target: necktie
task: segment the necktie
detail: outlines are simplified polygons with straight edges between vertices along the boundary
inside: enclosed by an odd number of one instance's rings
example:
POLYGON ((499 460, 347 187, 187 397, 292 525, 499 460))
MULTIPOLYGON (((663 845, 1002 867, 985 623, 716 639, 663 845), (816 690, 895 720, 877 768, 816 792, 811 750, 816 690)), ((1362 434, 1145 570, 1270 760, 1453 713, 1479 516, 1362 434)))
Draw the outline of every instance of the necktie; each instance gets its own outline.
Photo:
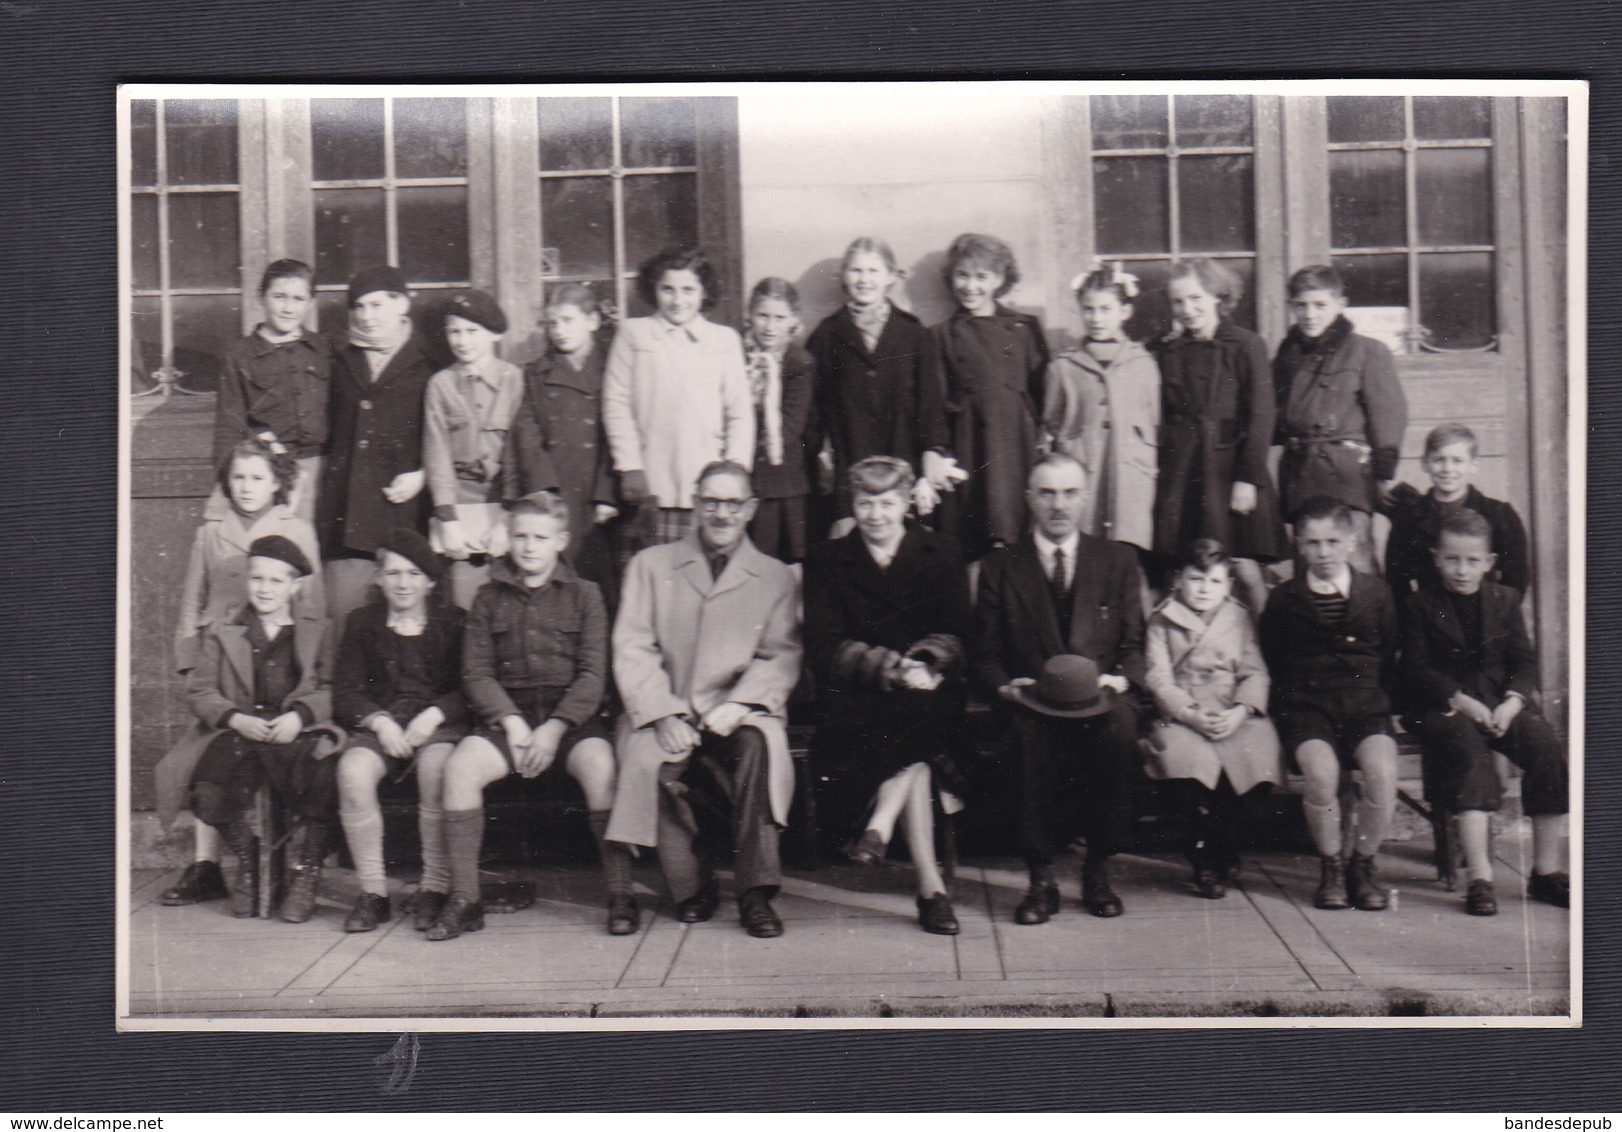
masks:
POLYGON ((723 555, 717 554, 709 556, 709 563, 712 575, 712 580, 718 580, 725 568, 727 563, 727 557, 723 555))
POLYGON ((1069 588, 1066 574, 1064 554, 1062 548, 1055 548, 1052 569, 1050 576, 1050 585, 1056 610, 1062 621, 1067 612, 1069 588))

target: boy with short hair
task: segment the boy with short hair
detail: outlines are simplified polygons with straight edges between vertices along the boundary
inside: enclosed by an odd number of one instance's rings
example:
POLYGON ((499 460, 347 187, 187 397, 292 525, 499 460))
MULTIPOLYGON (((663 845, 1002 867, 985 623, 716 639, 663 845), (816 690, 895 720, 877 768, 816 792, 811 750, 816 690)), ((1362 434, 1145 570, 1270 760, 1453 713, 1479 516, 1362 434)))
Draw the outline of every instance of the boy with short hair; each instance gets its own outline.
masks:
POLYGON ((1393 491, 1397 500, 1391 515, 1392 527, 1387 546, 1386 578, 1401 601, 1413 591, 1442 582, 1432 554, 1442 522, 1448 514, 1467 508, 1484 518, 1490 526, 1496 566, 1488 579, 1525 595, 1532 580, 1527 536, 1521 519, 1511 504, 1484 496, 1472 483, 1479 471, 1477 437, 1471 429, 1460 423, 1445 423, 1434 428, 1426 437, 1424 463, 1433 485, 1423 496, 1404 483, 1393 491))
POLYGON ((508 554, 491 566, 491 577, 475 597, 464 634, 463 689, 481 723, 457 744, 445 768, 443 825, 451 894, 425 937, 444 941, 484 927, 478 869, 484 826, 483 790, 512 772, 531 779, 558 767, 566 770, 582 787, 607 878, 610 934, 633 934, 639 927, 639 913, 632 895, 629 857, 623 848, 603 840, 615 790, 615 759, 600 712, 608 675, 608 623, 599 587, 578 577, 561 555, 570 538, 568 504, 556 493, 541 490, 515 501, 508 516, 508 554))
POLYGON ((245 604, 204 630, 199 657, 187 683, 190 705, 201 724, 200 732, 174 749, 160 767, 160 780, 189 782, 189 805, 198 819, 220 830, 224 842, 237 857, 238 867, 229 891, 233 916, 253 917, 258 900, 258 843, 246 815, 257 791, 266 783, 303 829, 302 845, 289 850, 286 893, 279 915, 288 922, 306 922, 313 911, 316 886, 337 812, 333 731, 330 726, 331 696, 326 663, 327 623, 323 613, 295 601, 313 566, 296 544, 279 534, 257 538, 249 547, 245 604))
POLYGON ((1495 565, 1492 528, 1485 518, 1466 507, 1443 517, 1432 557, 1441 581, 1411 595, 1404 630, 1403 683, 1410 700, 1403 724, 1425 744, 1427 794, 1442 809, 1456 813, 1468 876, 1466 912, 1485 917, 1497 913, 1488 837, 1490 816, 1501 805, 1502 791, 1492 752, 1501 752, 1524 771, 1521 800, 1533 826, 1534 870, 1527 887, 1528 895, 1565 908, 1569 902, 1569 881, 1563 865, 1565 823, 1569 805, 1566 759, 1561 740, 1530 699, 1536 689, 1536 658, 1521 614, 1519 593, 1487 579, 1495 565))
POLYGON ((1309 828, 1321 858, 1321 879, 1313 903, 1321 909, 1385 910, 1390 900, 1376 880, 1375 858, 1391 824, 1397 789, 1397 749, 1393 734, 1389 694, 1398 644, 1396 615, 1391 593, 1380 578, 1353 570, 1349 564, 1357 541, 1348 506, 1330 497, 1310 499, 1295 515, 1295 544, 1306 571, 1274 589, 1259 623, 1260 641, 1273 681, 1273 712, 1284 747, 1304 777, 1304 807, 1309 828), (1342 840, 1339 789, 1343 768, 1362 771, 1362 797, 1358 806, 1356 845, 1348 862, 1342 840))

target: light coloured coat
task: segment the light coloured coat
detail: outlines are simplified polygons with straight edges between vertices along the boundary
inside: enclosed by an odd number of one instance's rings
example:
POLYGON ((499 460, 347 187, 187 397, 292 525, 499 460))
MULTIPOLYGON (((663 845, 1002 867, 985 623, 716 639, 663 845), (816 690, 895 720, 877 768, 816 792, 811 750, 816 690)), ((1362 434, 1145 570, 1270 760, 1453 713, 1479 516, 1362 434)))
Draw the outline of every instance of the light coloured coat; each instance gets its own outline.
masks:
POLYGON ((1051 449, 1074 457, 1086 468, 1089 497, 1083 513, 1086 533, 1151 549, 1153 545, 1153 512, 1159 461, 1158 438, 1162 405, 1159 368, 1152 355, 1138 342, 1125 341, 1107 365, 1083 348, 1067 352, 1052 361, 1047 370, 1043 421, 1051 449))
POLYGON ((1148 772, 1150 777, 1164 779, 1192 778, 1213 789, 1225 770, 1236 793, 1243 794, 1261 782, 1280 782, 1280 743, 1272 722, 1265 717, 1271 685, 1251 615, 1241 603, 1229 597, 1208 621, 1173 597, 1157 607, 1148 625, 1146 647, 1148 666, 1146 684, 1162 716, 1150 731, 1148 772), (1208 711, 1221 710, 1241 704, 1253 712, 1230 737, 1215 742, 1193 728, 1188 721, 1208 711))
POLYGON ((602 416, 616 472, 639 470, 646 475, 648 489, 661 508, 689 508, 699 473, 708 463, 724 458, 750 468, 755 456, 755 411, 745 366, 741 340, 736 331, 699 317, 678 328, 658 317, 628 319, 622 323, 609 354, 602 392, 602 416))
POLYGON ((643 550, 628 565, 612 639, 614 674, 625 709, 616 740, 620 777, 606 838, 625 844, 656 845, 659 766, 688 756, 671 756, 660 745, 654 725, 661 718, 677 714, 696 726, 705 714, 726 701, 754 706, 743 725, 758 728, 767 742, 768 783, 773 819, 786 826, 795 783, 786 730, 786 701, 799 680, 803 652, 798 624, 796 587, 789 567, 759 551, 746 537, 736 548, 719 578, 714 579, 696 533, 681 540, 643 550))
MULTIPOLYGON (((237 608, 204 629, 196 663, 188 678, 187 693, 190 708, 197 719, 196 728, 165 755, 155 769, 157 808, 164 825, 170 825, 184 805, 193 770, 212 740, 225 730, 217 725, 232 711, 251 711, 254 701, 254 663, 243 609, 237 608)), ((328 622, 316 606, 301 601, 294 607, 294 648, 300 670, 299 681, 280 706, 285 712, 303 704, 313 722, 307 726, 327 732, 317 750, 318 758, 342 748, 343 732, 330 723, 332 712, 330 669, 333 649, 328 637, 328 622)))

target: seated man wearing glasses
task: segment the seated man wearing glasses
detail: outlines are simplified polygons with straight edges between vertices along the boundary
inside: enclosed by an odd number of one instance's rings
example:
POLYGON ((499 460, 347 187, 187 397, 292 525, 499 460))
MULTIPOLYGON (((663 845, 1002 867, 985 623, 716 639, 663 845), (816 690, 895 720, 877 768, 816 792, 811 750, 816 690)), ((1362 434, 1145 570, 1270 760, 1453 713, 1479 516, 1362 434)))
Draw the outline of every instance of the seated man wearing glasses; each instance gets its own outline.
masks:
POLYGON ((756 549, 745 533, 756 507, 749 470, 733 461, 716 461, 702 470, 694 497, 695 529, 678 541, 646 548, 628 565, 611 643, 615 676, 625 708, 616 739, 621 774, 606 838, 633 846, 655 846, 681 923, 698 923, 712 918, 721 896, 711 867, 716 847, 732 838, 740 923, 752 937, 780 936, 783 925, 769 903, 780 885, 779 838, 793 795, 793 772, 787 741, 785 704, 799 677, 802 651, 797 623, 795 583, 788 566, 756 549))

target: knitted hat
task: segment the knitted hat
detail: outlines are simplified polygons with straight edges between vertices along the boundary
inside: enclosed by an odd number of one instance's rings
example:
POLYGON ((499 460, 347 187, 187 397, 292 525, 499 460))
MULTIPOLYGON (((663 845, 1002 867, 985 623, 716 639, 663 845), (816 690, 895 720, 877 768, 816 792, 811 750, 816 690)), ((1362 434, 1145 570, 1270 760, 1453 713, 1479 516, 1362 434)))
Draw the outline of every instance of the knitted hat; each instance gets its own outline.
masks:
POLYGON ((456 316, 478 324, 494 334, 504 334, 508 326, 507 320, 499 304, 493 296, 483 290, 471 289, 458 292, 451 297, 446 306, 446 314, 456 316))
POLYGON ((348 303, 351 308, 364 296, 379 291, 409 295, 409 285, 398 268, 385 265, 378 265, 361 270, 350 281, 348 293, 348 303))
POLYGON ((427 538, 413 529, 398 527, 388 532, 378 545, 378 549, 389 551, 407 559, 433 581, 438 582, 443 576, 445 564, 443 558, 433 550, 427 538))
POLYGON ((299 576, 312 574, 312 567, 308 559, 295 543, 282 535, 268 535, 256 539, 249 547, 247 556, 269 558, 281 561, 292 567, 299 576))

